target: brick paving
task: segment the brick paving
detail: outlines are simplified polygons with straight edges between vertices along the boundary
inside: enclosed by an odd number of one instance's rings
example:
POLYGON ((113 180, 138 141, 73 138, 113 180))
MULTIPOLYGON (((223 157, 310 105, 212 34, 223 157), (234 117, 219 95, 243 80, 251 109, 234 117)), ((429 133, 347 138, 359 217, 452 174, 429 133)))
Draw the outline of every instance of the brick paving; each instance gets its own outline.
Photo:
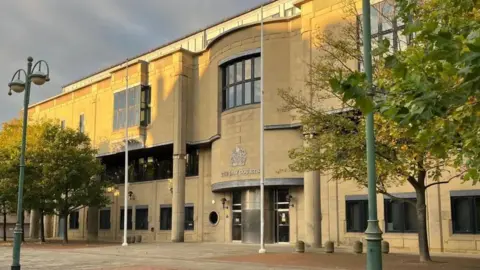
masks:
MULTIPOLYGON (((303 254, 295 254, 292 247, 287 245, 277 245, 267 246, 268 254, 258 254, 258 245, 226 244, 200 243, 177 243, 135 244, 125 247, 113 243, 89 245, 81 242, 74 242, 65 247, 56 242, 41 245, 29 243, 23 246, 21 259, 22 269, 51 270, 73 270, 84 269, 97 270, 101 269, 110 270, 164 270, 207 269, 217 270, 224 269, 233 270, 256 269, 260 270, 275 269, 354 270, 365 269, 366 255, 356 255, 349 253, 324 254, 321 250, 316 250, 303 254)), ((389 254, 384 257, 384 270, 398 270, 402 269, 415 270, 438 270, 480 269, 480 257, 434 257, 436 262, 431 264, 418 264, 418 256, 402 254, 389 254)), ((0 246, 0 269, 10 269, 11 257, 11 246, 0 246)))

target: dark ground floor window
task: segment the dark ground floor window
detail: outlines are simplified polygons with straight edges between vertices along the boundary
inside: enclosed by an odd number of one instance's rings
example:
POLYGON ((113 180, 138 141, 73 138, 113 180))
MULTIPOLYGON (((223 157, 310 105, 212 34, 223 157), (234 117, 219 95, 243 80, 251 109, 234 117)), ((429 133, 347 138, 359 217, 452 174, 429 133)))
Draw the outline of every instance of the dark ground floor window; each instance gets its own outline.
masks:
POLYGON ((135 229, 138 230, 148 230, 148 209, 147 207, 143 207, 141 208, 136 208, 135 225, 136 223, 135 229))
POLYGON ((365 232, 367 227, 368 215, 368 200, 346 200, 346 220, 347 232, 365 232))
MULTIPOLYGON (((416 207, 410 203, 404 201, 387 199, 384 201, 385 211, 385 232, 412 233, 418 231, 418 223, 416 211, 416 207)), ((416 203, 416 199, 413 198, 409 199, 414 204, 416 203)))
POLYGON ((464 234, 476 234, 480 233, 480 196, 460 196, 456 197, 451 197, 452 221, 453 233, 464 234))
MULTIPOLYGON (((132 209, 128 209, 127 212, 128 217, 127 220, 127 230, 132 230, 132 209)), ((120 217, 120 229, 123 230, 124 228, 124 208, 121 208, 120 217)))
POLYGON ((102 209, 101 211, 100 209, 99 220, 99 229, 103 230, 107 230, 111 228, 110 218, 111 214, 111 210, 109 209, 102 209))
MULTIPOLYGON (((172 226, 172 207, 170 206, 160 206, 160 230, 171 230, 172 226)), ((194 206, 186 206, 185 209, 185 225, 184 229, 187 230, 194 230, 194 206)))
POLYGON ((79 211, 75 211, 71 213, 70 212, 69 219, 69 229, 79 229, 79 211))

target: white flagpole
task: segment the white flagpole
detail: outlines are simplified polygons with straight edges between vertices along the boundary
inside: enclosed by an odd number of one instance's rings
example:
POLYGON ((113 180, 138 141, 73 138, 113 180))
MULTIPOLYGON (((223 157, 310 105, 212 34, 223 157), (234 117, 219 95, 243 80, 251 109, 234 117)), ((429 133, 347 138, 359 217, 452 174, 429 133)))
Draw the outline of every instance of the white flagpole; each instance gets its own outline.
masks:
POLYGON ((266 253, 264 241, 265 222, 264 207, 264 98, 263 100, 264 92, 264 26, 263 9, 263 5, 261 8, 261 38, 260 40, 261 46, 260 50, 261 54, 260 58, 261 74, 260 104, 260 208, 261 206, 260 213, 261 217, 260 218, 261 222, 260 231, 260 248, 259 253, 266 253))
POLYGON ((129 67, 128 63, 128 59, 127 58, 126 67, 126 76, 125 74, 126 85, 125 96, 126 94, 125 103, 125 170, 124 177, 125 175, 124 192, 124 225, 123 242, 122 246, 128 246, 127 239, 127 231, 128 209, 128 173, 129 175, 128 166, 128 93, 128 67, 129 67))

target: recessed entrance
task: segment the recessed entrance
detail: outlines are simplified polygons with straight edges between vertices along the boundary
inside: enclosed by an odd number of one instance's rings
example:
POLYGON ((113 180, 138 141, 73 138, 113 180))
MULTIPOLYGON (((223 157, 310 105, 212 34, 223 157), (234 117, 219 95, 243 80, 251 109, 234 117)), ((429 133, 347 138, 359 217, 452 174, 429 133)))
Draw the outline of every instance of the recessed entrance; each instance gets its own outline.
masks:
POLYGON ((275 242, 280 243, 289 243, 290 239, 289 238, 290 231, 289 220, 290 220, 289 215, 289 200, 288 202, 289 193, 288 189, 279 189, 274 191, 275 201, 275 242))

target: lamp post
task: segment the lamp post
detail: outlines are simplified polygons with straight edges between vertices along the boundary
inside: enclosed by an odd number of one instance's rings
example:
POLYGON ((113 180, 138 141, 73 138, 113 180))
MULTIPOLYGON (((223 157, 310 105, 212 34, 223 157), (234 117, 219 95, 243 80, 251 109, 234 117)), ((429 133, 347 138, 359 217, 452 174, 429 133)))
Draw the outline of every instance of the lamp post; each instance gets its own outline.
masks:
MULTIPOLYGON (((379 227, 378 223, 377 212, 376 185, 375 151, 374 120, 373 112, 369 112, 366 116, 366 134, 367 156, 368 191, 368 211, 369 215, 367 228, 365 232, 365 238, 367 241, 367 270, 382 270, 382 259, 381 248, 382 232, 379 227)), ((364 67, 369 86, 369 95, 374 96, 372 85, 373 83, 372 66, 371 43, 370 1, 371 0, 363 0, 362 6, 363 12, 363 34, 364 56, 364 67)))
POLYGON ((17 221, 14 230, 14 243, 11 270, 17 270, 21 269, 20 262, 20 250, 22 238, 22 227, 21 227, 23 216, 23 189, 25 174, 25 155, 28 113, 28 109, 30 94, 30 89, 32 81, 35 85, 41 85, 50 80, 49 75, 49 68, 47 62, 40 60, 33 65, 33 57, 28 57, 27 71, 20 69, 15 72, 10 83, 8 84, 9 88, 9 95, 12 95, 12 90, 17 93, 22 93, 25 89, 24 100, 23 123, 21 151, 20 158, 20 167, 18 188, 17 217, 17 221), (46 67, 46 73, 43 73, 41 69, 43 63, 46 67), (21 78, 22 73, 25 77, 25 82, 21 78), (38 67, 38 71, 34 70, 38 67))

